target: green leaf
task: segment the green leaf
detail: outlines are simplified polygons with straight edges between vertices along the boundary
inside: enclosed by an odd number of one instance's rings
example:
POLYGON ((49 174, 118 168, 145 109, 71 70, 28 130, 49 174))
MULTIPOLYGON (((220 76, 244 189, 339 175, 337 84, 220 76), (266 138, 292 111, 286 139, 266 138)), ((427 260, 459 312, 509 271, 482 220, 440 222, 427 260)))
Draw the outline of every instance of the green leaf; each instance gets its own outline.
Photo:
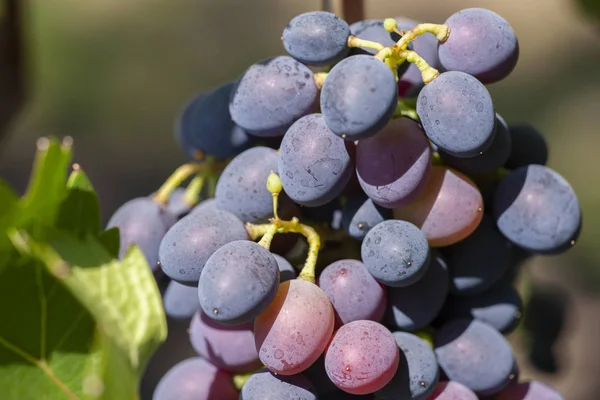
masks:
POLYGON ((89 234, 94 235, 98 235, 101 231, 100 207, 98 199, 90 182, 84 172, 76 165, 68 180, 67 185, 68 190, 65 198, 60 205, 56 222, 56 226, 61 229, 71 232, 82 238, 89 234))
POLYGON ((111 255, 115 258, 118 258, 120 247, 120 233, 119 228, 115 227, 110 229, 109 229, 100 233, 99 238, 100 241, 111 255))

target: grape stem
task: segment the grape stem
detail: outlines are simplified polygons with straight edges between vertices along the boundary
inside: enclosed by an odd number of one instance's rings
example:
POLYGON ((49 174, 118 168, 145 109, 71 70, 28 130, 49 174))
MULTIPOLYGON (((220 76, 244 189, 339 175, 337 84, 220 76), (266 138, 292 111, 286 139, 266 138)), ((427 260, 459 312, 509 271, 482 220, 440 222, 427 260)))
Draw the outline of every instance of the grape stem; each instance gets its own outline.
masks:
POLYGON ((181 183, 187 179, 192 175, 199 172, 202 164, 192 163, 188 163, 177 168, 163 184, 153 197, 154 201, 159 204, 166 205, 172 192, 181 185, 181 183))
POLYGON ((198 176, 194 177, 184 192, 183 201, 185 204, 191 207, 195 206, 199 201, 201 192, 204 186, 205 180, 205 176, 201 175, 196 175, 198 176))
POLYGON ((396 107, 394 114, 394 118, 405 117, 412 119, 418 122, 419 121, 419 117, 414 106, 413 106, 408 102, 404 99, 400 98, 396 107))
POLYGON ((380 51, 382 50, 386 47, 381 44, 381 43, 373 41, 365 40, 364 40, 352 35, 348 37, 348 42, 347 40, 348 47, 353 48, 359 48, 361 47, 375 49, 373 50, 380 51))
POLYGON ((405 60, 411 63, 415 64, 420 71, 422 76, 423 82, 426 84, 430 82, 438 76, 439 76, 439 71, 431 66, 419 55, 415 52, 410 50, 401 50, 398 54, 398 59, 403 61, 405 60))
POLYGON ((318 73, 314 73, 313 78, 317 87, 320 90, 322 88, 328 73, 326 72, 316 72, 318 73))

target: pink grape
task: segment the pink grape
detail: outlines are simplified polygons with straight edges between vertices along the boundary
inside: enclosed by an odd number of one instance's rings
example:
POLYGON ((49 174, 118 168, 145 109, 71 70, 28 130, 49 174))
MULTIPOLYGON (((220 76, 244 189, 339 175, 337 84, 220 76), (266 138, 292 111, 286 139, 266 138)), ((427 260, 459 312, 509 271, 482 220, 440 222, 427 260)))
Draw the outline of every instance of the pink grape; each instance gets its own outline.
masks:
POLYGON ((479 400, 475 393, 468 388, 462 384, 454 381, 448 381, 446 382, 440 382, 437 386, 434 391, 426 400, 479 400))
POLYGON ((325 349, 333 333, 334 323, 334 311, 330 301, 325 293, 316 285, 307 281, 297 279, 281 283, 274 299, 267 309, 256 318, 254 326, 255 344, 261 361, 270 371, 283 375, 292 375, 302 372, 315 362, 325 349))
POLYGON ((399 364, 399 351, 398 346, 391 332, 382 325, 376 322, 367 320, 359 320, 343 325, 335 334, 326 352, 325 359, 325 368, 328 376, 335 385, 342 390, 351 394, 359 395, 372 393, 378 391, 389 383, 397 371, 399 364))
POLYGON ((564 397, 554 389, 538 381, 532 381, 528 382, 522 382, 518 384, 510 386, 497 396, 497 400, 564 400, 564 397))

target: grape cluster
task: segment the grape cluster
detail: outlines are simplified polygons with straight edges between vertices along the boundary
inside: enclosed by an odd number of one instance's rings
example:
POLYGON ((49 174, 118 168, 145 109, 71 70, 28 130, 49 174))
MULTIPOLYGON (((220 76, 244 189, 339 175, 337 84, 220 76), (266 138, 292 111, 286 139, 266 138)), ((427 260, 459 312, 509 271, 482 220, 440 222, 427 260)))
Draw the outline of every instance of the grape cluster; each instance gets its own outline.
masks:
POLYGON ((376 399, 563 399, 559 393, 540 382, 518 382, 519 369, 505 335, 517 328, 524 305, 513 283, 522 262, 533 254, 560 254, 574 245, 581 227, 581 212, 575 192, 559 174, 545 165, 548 151, 542 135, 529 124, 509 125, 497 111, 485 85, 506 78, 516 65, 520 47, 509 23, 490 10, 473 8, 457 12, 441 25, 414 22, 405 18, 361 21, 352 25, 328 12, 298 14, 285 28, 281 39, 288 54, 255 63, 235 81, 191 99, 176 122, 176 139, 194 162, 181 167, 153 196, 132 200, 117 211, 108 225, 120 227, 122 247, 138 243, 152 266, 170 282, 163 296, 167 316, 190 321, 188 337, 199 357, 182 360, 164 375, 154 392, 154 400, 187 399, 376 399), (186 189, 176 188, 190 175, 196 175, 186 189))

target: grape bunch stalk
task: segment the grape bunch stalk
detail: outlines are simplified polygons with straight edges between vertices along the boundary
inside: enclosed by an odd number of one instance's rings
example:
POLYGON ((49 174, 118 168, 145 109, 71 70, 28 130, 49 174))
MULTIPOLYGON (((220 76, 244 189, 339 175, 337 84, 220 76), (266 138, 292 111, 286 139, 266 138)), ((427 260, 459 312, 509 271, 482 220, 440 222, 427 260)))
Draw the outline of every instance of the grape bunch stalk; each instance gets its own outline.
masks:
POLYGON ((453 13, 444 24, 419 23, 405 18, 360 21, 350 25, 333 13, 318 11, 298 15, 283 29, 282 42, 288 54, 258 61, 237 79, 191 99, 177 119, 174 137, 192 161, 179 168, 154 195, 131 200, 115 213, 108 225, 121 229, 121 249, 137 243, 154 269, 157 281, 168 286, 163 296, 167 316, 189 322, 190 342, 199 357, 184 357, 162 377, 154 393, 154 400, 181 399, 209 400, 330 399, 563 399, 562 395, 542 382, 520 382, 518 365, 505 335, 517 328, 525 303, 513 285, 525 260, 537 254, 558 254, 571 248, 578 238, 582 217, 577 197, 567 180, 547 166, 548 150, 542 135, 531 124, 510 124, 499 114, 485 85, 507 78, 517 63, 519 47, 515 31, 505 19, 488 9, 472 8, 453 13), (188 188, 179 187, 190 177, 188 188))

